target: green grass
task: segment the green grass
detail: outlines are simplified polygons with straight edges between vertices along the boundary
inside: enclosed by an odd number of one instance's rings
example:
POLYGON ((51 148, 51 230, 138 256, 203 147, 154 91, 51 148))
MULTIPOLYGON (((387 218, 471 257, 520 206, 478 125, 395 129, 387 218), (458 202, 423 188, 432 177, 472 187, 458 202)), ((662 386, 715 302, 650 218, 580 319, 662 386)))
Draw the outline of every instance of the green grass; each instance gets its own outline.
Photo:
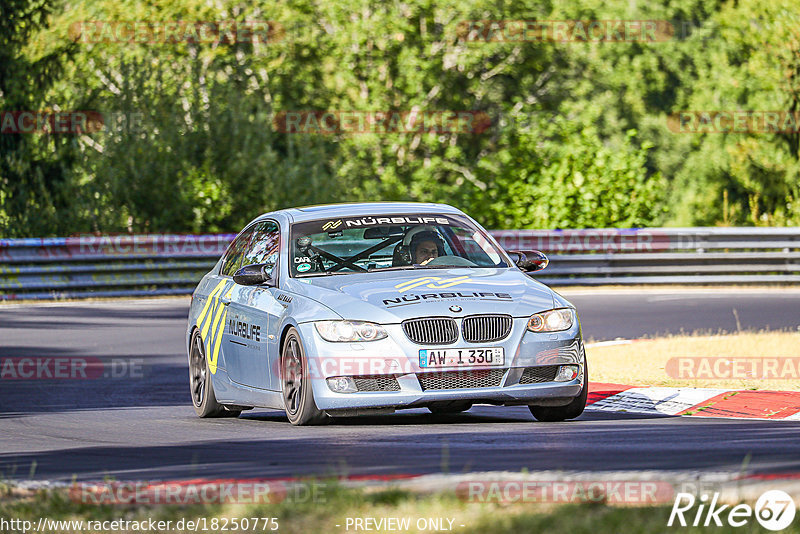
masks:
MULTIPOLYGON (((404 532, 426 532, 415 528, 419 518, 453 518, 453 532, 467 534, 510 533, 530 533, 611 534, 661 533, 674 530, 687 533, 706 532, 705 527, 687 528, 666 527, 670 506, 646 507, 623 507, 600 504, 549 504, 541 503, 509 504, 465 502, 451 492, 423 494, 392 488, 378 490, 345 488, 333 482, 327 482, 317 499, 288 500, 275 504, 183 506, 94 505, 72 501, 65 490, 23 492, 4 486, 0 492, 0 517, 25 519, 37 522, 40 516, 58 520, 80 519, 89 520, 173 520, 203 518, 277 517, 280 533, 321 533, 354 532, 353 528, 346 530, 346 519, 356 517, 407 517, 411 519, 411 528, 404 532)), ((753 521, 743 528, 713 527, 714 532, 728 533, 766 532, 753 521)), ((71 530, 61 530, 66 534, 71 530)))

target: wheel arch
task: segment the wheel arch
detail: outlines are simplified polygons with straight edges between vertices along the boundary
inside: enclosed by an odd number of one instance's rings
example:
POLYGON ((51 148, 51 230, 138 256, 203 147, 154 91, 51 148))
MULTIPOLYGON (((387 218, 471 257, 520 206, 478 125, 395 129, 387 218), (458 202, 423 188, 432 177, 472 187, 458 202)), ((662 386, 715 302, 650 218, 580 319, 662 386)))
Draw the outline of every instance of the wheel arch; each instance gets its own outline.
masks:
POLYGON ((187 332, 186 343, 186 349, 187 360, 190 364, 191 362, 192 341, 195 334, 199 329, 197 325, 193 325, 187 332))
MULTIPOLYGON (((282 358, 283 354, 283 349, 286 338, 290 329, 294 328, 299 334, 299 326, 292 321, 288 321, 282 328, 281 333, 279 339, 279 343, 278 347, 279 357, 282 358)), ((302 345, 302 338, 299 338, 301 343, 302 345)))

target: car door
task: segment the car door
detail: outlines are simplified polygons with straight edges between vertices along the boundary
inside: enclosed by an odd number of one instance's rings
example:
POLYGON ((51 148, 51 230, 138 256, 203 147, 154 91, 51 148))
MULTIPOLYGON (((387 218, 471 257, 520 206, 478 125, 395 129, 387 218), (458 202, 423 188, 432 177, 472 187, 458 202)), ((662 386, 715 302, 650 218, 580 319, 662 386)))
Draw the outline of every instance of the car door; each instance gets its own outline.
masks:
POLYGON ((222 367, 227 373, 234 355, 229 342, 228 317, 228 307, 232 296, 233 282, 231 276, 240 266, 254 229, 249 227, 239 234, 227 249, 219 271, 209 276, 206 283, 208 294, 203 305, 203 311, 198 317, 198 324, 206 349, 209 367, 212 374, 216 374, 218 367, 222 367))
MULTIPOLYGON (((271 370, 269 353, 277 353, 277 340, 269 338, 268 329, 271 321, 277 321, 284 308, 275 298, 275 288, 268 286, 243 286, 235 283, 231 296, 229 319, 230 344, 235 354, 236 364, 232 369, 231 379, 238 383, 251 387, 270 390, 278 390, 280 386, 277 376, 277 369, 271 370)), ((280 247, 280 228, 276 222, 270 220, 257 223, 243 257, 241 267, 256 264, 267 264, 269 273, 275 282, 278 275, 277 265, 280 247)))

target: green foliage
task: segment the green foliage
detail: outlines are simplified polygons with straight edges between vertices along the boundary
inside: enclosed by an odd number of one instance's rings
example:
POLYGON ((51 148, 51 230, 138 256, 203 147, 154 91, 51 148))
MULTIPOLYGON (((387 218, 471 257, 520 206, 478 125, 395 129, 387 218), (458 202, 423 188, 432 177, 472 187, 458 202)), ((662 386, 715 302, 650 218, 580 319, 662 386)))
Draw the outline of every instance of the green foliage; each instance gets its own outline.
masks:
MULTIPOLYGON (((69 139, 46 136, 38 137, 8 134, 0 136, 0 235, 46 235, 66 230, 71 223, 68 206, 75 197, 69 179, 74 142, 69 139)), ((39 56, 32 56, 25 51, 26 44, 47 28, 52 6, 45 0, 8 0, 0 4, 0 110, 16 111, 35 110, 46 107, 48 103, 44 95, 75 48, 67 43, 39 56)))
MULTIPOLYGON (((528 134, 522 137, 519 144, 510 151, 510 159, 498 175, 487 192, 492 199, 497 217, 491 220, 491 226, 505 228, 639 227, 652 225, 660 220, 659 206, 663 206, 663 193, 666 183, 658 174, 647 176, 645 168, 648 146, 636 147, 634 143, 636 132, 631 129, 619 146, 605 146, 591 126, 578 127, 574 122, 559 120, 537 129, 536 135, 528 134), (546 138, 539 137, 543 131, 551 134, 546 138), (504 191, 509 194, 499 195, 494 191, 504 191)), ((476 199, 475 208, 480 207, 480 199, 476 199)))
MULTIPOLYGON (((684 109, 705 110, 755 110, 797 113, 800 109, 800 7, 794 2, 783 0, 768 3, 747 0, 733 4, 724 4, 702 30, 688 40, 696 73, 694 85, 683 90, 684 109)), ((800 134, 779 134, 759 132, 750 134, 736 133, 694 134, 685 162, 676 169, 672 219, 681 224, 712 224, 722 221, 728 224, 799 224, 797 186, 800 181, 798 162, 800 134), (724 214, 723 196, 728 199, 729 213, 724 214)))
POLYGON ((459 206, 488 226, 498 228, 745 224, 800 224, 798 134, 677 134, 668 127, 668 116, 683 110, 800 110, 800 8, 790 0, 772 2, 700 0, 638 4, 622 0, 583 0, 579 3, 418 0, 399 2, 304 0, 299 2, 168 0, 80 0, 67 4, 44 0, 8 0, 0 8, 0 110, 45 109, 101 110, 107 118, 104 130, 80 135, 0 135, 0 236, 69 234, 75 232, 233 232, 259 213, 283 207, 334 201, 387 200, 441 201, 459 206), (412 111, 480 111, 492 119, 488 130, 378 134, 286 134, 275 129, 276 113, 300 110, 412 111), (672 20, 677 35, 663 42, 470 42, 462 39, 464 20, 672 20), (265 43, 72 42, 76 22, 268 20, 281 23, 281 39, 265 43))

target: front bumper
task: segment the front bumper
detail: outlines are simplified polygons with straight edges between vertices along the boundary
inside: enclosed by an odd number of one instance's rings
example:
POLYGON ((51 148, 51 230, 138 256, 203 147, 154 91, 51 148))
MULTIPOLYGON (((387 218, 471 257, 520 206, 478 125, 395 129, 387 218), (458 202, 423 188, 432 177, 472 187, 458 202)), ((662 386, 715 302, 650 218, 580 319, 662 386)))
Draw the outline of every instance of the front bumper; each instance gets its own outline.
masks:
POLYGON ((321 338, 311 322, 299 325, 309 365, 309 373, 317 407, 331 413, 375 409, 397 409, 418 407, 444 401, 466 401, 477 403, 512 405, 565 405, 580 394, 584 385, 584 352, 579 323, 566 331, 554 333, 534 333, 527 330, 527 319, 514 319, 511 335, 499 342, 472 344, 459 340, 453 347, 502 346, 506 355, 504 366, 495 368, 503 377, 490 387, 460 387, 456 389, 424 389, 420 381, 420 374, 439 373, 447 377, 449 372, 486 372, 486 367, 472 367, 420 369, 417 361, 420 348, 433 348, 416 345, 407 339, 400 325, 383 325, 390 336, 382 340, 364 343, 330 343, 321 338), (394 377, 399 387, 397 391, 361 391, 353 393, 337 393, 328 388, 327 377, 346 376, 394 377), (576 364, 581 368, 576 378, 568 382, 519 383, 525 368, 576 364))

